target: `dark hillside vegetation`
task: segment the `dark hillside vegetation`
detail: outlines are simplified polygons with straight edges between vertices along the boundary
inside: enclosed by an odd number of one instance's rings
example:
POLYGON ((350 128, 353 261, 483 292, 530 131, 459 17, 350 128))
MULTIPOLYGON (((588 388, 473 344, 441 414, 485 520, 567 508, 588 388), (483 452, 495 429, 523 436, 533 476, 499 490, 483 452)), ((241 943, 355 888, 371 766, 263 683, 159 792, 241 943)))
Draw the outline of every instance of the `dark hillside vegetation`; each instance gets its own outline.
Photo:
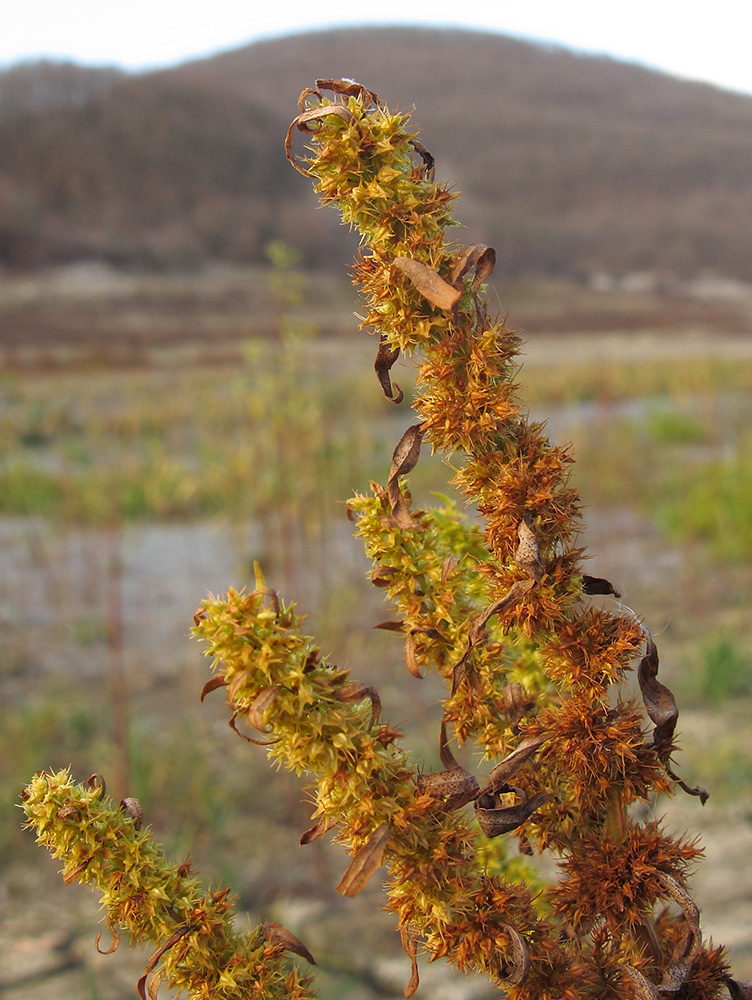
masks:
POLYGON ((750 281, 752 214, 752 99, 619 62, 477 32, 406 28, 371 28, 323 31, 257 43, 233 52, 145 76, 116 80, 84 102, 31 110, 16 96, 17 111, 5 116, 0 154, 0 258, 12 266, 97 256, 124 265, 180 267, 210 258, 258 262, 271 234, 301 248, 309 265, 328 266, 347 254, 331 221, 292 182, 280 148, 289 110, 301 89, 320 77, 355 76, 394 105, 409 101, 419 108, 424 140, 437 158, 440 176, 463 192, 460 218, 468 230, 457 238, 482 240, 496 246, 504 273, 582 277, 596 270, 616 274, 647 270, 686 277, 709 273, 750 281))

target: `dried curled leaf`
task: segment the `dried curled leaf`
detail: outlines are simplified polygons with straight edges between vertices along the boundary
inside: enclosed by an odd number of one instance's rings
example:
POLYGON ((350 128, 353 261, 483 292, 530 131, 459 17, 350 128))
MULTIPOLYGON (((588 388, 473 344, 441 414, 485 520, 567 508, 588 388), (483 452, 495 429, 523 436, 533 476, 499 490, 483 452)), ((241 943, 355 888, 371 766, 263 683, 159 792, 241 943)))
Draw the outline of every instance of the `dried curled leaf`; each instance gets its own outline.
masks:
POLYGON ((406 636, 405 645, 405 654, 406 664, 411 674, 418 679, 423 679, 416 657, 416 636, 423 635, 432 639, 443 640, 444 638, 439 631, 431 627, 417 627, 409 630, 406 636))
POLYGON ((419 975, 417 959, 417 948, 419 936, 417 929, 413 927, 401 924, 399 929, 402 946, 407 956, 411 962, 411 976, 408 984, 403 991, 406 1000, 413 996, 417 990, 419 985, 419 975))
POLYGON ((624 966, 623 968, 631 984, 634 1000, 659 1000, 659 996, 657 988, 638 970, 630 966, 624 966))
POLYGON ((515 554, 516 561, 526 574, 537 582, 541 581, 544 572, 544 568, 541 561, 539 546, 537 539, 526 519, 522 518, 518 525, 519 544, 515 554))
POLYGON ((400 404, 405 396, 399 386, 391 381, 390 371, 400 355, 400 347, 390 347, 383 335, 380 335, 378 349, 374 365, 374 369, 384 396, 393 403, 400 404))
POLYGON ((241 713, 235 712, 228 721, 228 724, 233 731, 244 741, 257 746, 270 746, 279 741, 277 738, 270 740, 257 740, 241 732, 237 727, 236 721, 239 715, 245 715, 245 713, 241 713))
POLYGON ((507 785, 509 781, 525 763, 540 747, 545 741, 545 736, 524 739, 517 748, 506 756, 503 760, 493 767, 489 775, 489 782, 483 792, 498 790, 507 785))
POLYGON ((104 797, 106 794, 106 783, 104 778, 101 774, 95 773, 90 775, 86 782, 87 787, 91 790, 98 789, 100 793, 100 797, 104 797))
POLYGON ((752 982, 748 982, 744 981, 740 982, 735 980, 729 976, 725 976, 724 981, 732 1000, 752 1000, 752 982))
POLYGON ((669 758, 673 744, 673 736, 678 718, 678 709, 672 692, 664 685, 657 681, 659 662, 657 647, 648 634, 645 654, 641 660, 638 669, 638 680, 648 716, 654 724, 653 742, 669 776, 688 794, 700 798, 702 805, 708 800, 710 794, 701 786, 689 786, 676 774, 670 765, 669 758))
POLYGON ((272 946, 281 950, 290 952, 303 958, 313 965, 317 964, 309 951, 298 938, 281 923, 272 921, 265 921, 260 925, 265 940, 272 946))
POLYGON ((497 789, 482 792, 475 800, 475 813, 480 828, 489 839, 515 830, 525 822, 546 802, 554 798, 550 793, 541 792, 528 799, 523 790, 512 786, 503 786, 497 789), (520 801, 516 804, 508 806, 503 805, 502 795, 514 793, 520 801))
POLYGON ((418 679, 424 679, 421 673, 416 659, 415 640, 414 632, 411 630, 407 635, 405 641, 405 656, 406 664, 411 675, 418 679))
POLYGON ((116 928, 107 920, 106 925, 112 939, 109 948, 105 950, 100 949, 100 944, 102 933, 98 933, 95 942, 95 947, 98 953, 102 955, 108 955, 112 954, 118 949, 120 941, 120 936, 116 928))
POLYGON ((450 811, 461 807, 474 799, 478 795, 479 786, 476 778, 456 761, 449 745, 446 723, 446 718, 442 718, 440 730, 439 755, 445 769, 441 771, 419 776, 416 781, 420 792, 427 793, 441 801, 445 810, 450 811))
POLYGON ((530 972, 530 956, 527 941, 509 924, 504 922, 503 927, 509 935, 511 941, 513 962, 511 970, 503 980, 504 985, 519 986, 524 982, 530 972))
MULTIPOLYGON (((137 991, 141 1000, 147 1000, 146 984, 149 977, 155 969, 163 955, 185 936, 199 928, 199 924, 186 924, 179 928, 152 954, 144 967, 144 971, 137 984, 137 991)), ((148 1000, 155 1000, 161 977, 161 973, 156 973, 153 982, 149 987, 148 994, 148 1000)))
POLYGON ((120 806, 123 811, 133 820, 134 826, 137 831, 142 828, 143 820, 143 810, 138 799, 133 797, 126 797, 121 801, 120 806))
POLYGON ((200 700, 202 704, 207 695, 217 689, 227 686, 227 681, 220 675, 216 675, 205 683, 201 691, 200 700))
POLYGON ((672 739, 678 717, 678 711, 674 697, 670 690, 657 680, 659 665, 658 651, 652 638, 648 635, 645 654, 641 660, 638 669, 638 680, 642 696, 648 716, 655 725, 653 740, 659 754, 667 757, 671 749, 672 739))
POLYGON ((367 698, 371 700, 372 709, 368 729, 370 730, 378 719, 380 715, 382 706, 378 692, 375 687, 356 683, 346 683, 336 691, 336 698, 345 703, 352 703, 361 701, 367 698))
POLYGON ((460 765, 449 769, 418 776, 417 781, 417 786, 422 793, 426 793, 441 801, 446 811, 453 811, 474 800, 480 790, 476 777, 460 765))
POLYGON ((57 818, 64 820, 74 818, 78 820, 82 820, 82 813, 79 807, 72 804, 68 804, 59 809, 56 814, 57 818))
POLYGON ((273 705, 279 693, 282 689, 282 685, 274 685, 265 688, 258 694, 245 713, 246 718, 249 724, 260 732, 264 733, 268 733, 272 732, 272 728, 264 724, 264 715, 273 705))
POLYGON ((433 305, 445 311, 451 310, 459 300, 461 292, 445 281, 434 271, 421 262, 412 258, 399 256, 394 259, 394 266, 407 276, 411 283, 424 298, 433 305))
POLYGON ((353 118, 352 113, 344 104, 324 104, 315 108, 303 111, 293 120, 288 129, 285 140, 285 151, 287 159, 296 170, 305 176, 311 176, 309 171, 299 164, 292 150, 292 143, 296 127, 300 132, 309 133, 315 131, 314 123, 326 117, 337 116, 349 125, 353 118))
POLYGON ((76 865, 64 868, 62 875, 63 884, 68 885, 78 880, 91 862, 92 858, 89 857, 76 865))
POLYGON ((301 847, 311 843, 323 835, 336 825, 336 821, 322 816, 314 825, 306 830, 301 836, 299 842, 301 847))
POLYGON ((676 992, 684 984, 702 948, 702 937, 700 927, 700 914, 698 906, 686 891, 674 877, 664 872, 659 872, 658 877, 670 897, 681 907, 687 924, 685 937, 678 942, 669 967, 665 971, 661 982, 658 987, 659 991, 676 992))
POLYGON ((535 583, 533 579, 516 581, 504 596, 490 605, 474 618, 469 631, 467 645, 461 658, 455 666, 453 671, 452 694, 455 694, 466 675, 466 668, 467 662, 473 649, 483 638, 488 621, 496 614, 500 614, 512 606, 526 593, 531 590, 535 583))
POLYGON ((458 256, 453 266, 450 277, 451 284, 456 285, 466 274, 474 269, 475 273, 470 288, 473 293, 477 292, 482 284, 489 278, 495 268, 496 260, 496 253, 495 249, 484 244, 478 243, 466 247, 458 256))
POLYGON ((604 595, 613 596, 618 599, 622 596, 609 581, 603 578, 586 575, 582 575, 582 589, 584 594, 589 596, 604 595))
POLYGON ((366 110, 373 106, 379 106, 381 101, 377 94, 369 90, 361 84, 351 78, 343 78, 339 79, 317 79, 315 83, 316 91, 327 90, 344 97, 355 97, 363 106, 366 110))
POLYGON ((343 896, 353 897, 361 891, 378 870, 382 863, 385 850, 390 834, 390 829, 388 823, 382 823, 371 835, 367 843, 356 852, 348 868, 336 888, 343 896))
POLYGON ((426 180, 430 182, 434 179, 435 171, 435 158, 425 146, 423 143, 413 136, 410 141, 412 147, 422 160, 422 165, 418 168, 426 180))
POLYGON ((418 461, 424 433, 422 424, 416 424, 407 428, 396 447, 393 456, 386 488, 389 500, 393 522, 399 527, 405 529, 414 529, 420 527, 419 523, 411 517, 406 500, 401 491, 399 481, 400 477, 409 474, 415 467, 418 461))
POLYGON ((528 694, 520 683, 515 682, 505 686, 501 691, 504 713, 511 722, 513 731, 517 733, 520 720, 535 706, 535 698, 528 694))

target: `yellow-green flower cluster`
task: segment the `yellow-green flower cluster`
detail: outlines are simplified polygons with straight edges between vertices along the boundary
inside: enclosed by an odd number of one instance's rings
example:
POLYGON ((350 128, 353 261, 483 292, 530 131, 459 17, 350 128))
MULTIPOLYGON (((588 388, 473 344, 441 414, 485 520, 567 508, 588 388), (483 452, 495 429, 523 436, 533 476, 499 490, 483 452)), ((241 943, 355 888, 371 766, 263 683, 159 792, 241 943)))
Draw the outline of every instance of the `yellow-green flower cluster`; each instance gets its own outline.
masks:
POLYGON ((310 1000, 309 979, 282 957, 283 946, 260 927, 242 936, 233 929, 232 899, 227 889, 206 892, 190 873, 190 863, 170 864, 147 829, 140 829, 140 818, 107 798, 102 782, 91 778, 86 785, 73 783, 69 771, 37 774, 21 794, 28 826, 36 832, 38 842, 64 863, 63 877, 66 882, 79 881, 100 890, 107 925, 116 948, 120 932, 127 932, 132 943, 151 943, 157 950, 145 972, 164 979, 172 989, 184 990, 196 1000, 310 1000))
POLYGON ((207 599, 196 616, 195 635, 206 643, 206 654, 213 657, 217 680, 226 688, 234 719, 243 719, 262 731, 270 755, 289 769, 323 777, 317 789, 317 816, 345 824, 349 840, 357 847, 383 822, 392 822, 414 799, 413 773, 403 753, 395 747, 393 730, 375 724, 379 707, 372 689, 349 682, 349 671, 332 666, 321 656, 312 639, 301 631, 302 618, 293 607, 282 604, 264 587, 247 594, 232 589, 225 598, 207 599))
MULTIPOLYGON (((376 567, 370 576, 396 607, 400 619, 383 624, 404 635, 407 663, 414 676, 435 669, 453 689, 455 667, 465 653, 473 620, 490 601, 489 582, 480 570, 488 556, 479 528, 459 513, 454 503, 447 499, 442 506, 417 513, 415 530, 401 529, 390 520, 387 497, 377 488, 372 497, 358 495, 348 502, 348 509, 357 519, 356 535, 362 538, 365 551, 376 567)), ((543 695, 548 683, 541 669, 536 646, 520 634, 513 639, 503 636, 499 628, 489 624, 487 637, 472 659, 472 683, 448 695, 444 703, 444 714, 460 744, 473 737, 483 745, 488 759, 503 757, 515 741, 515 722, 507 710, 510 697, 534 702, 543 695)))
MULTIPOLYGON (((248 594, 231 590, 225 598, 208 598, 197 613, 194 634, 206 643, 206 654, 212 656, 215 674, 206 689, 225 688, 235 721, 242 716, 263 733, 270 755, 290 769, 314 776, 317 825, 304 834, 303 843, 336 825, 337 839, 347 844, 353 859, 338 888, 347 895, 355 895, 383 863, 389 872, 388 908, 398 913, 400 926, 406 935, 421 938, 428 952, 504 981, 515 960, 516 939, 501 920, 497 934, 485 942, 490 954, 457 951, 460 941, 482 940, 489 920, 477 901, 487 898, 489 881, 501 892, 501 878, 488 875, 476 861, 476 834, 444 804, 443 774, 436 786, 425 786, 399 745, 400 733, 377 721, 378 702, 375 690, 349 681, 349 672, 330 665, 300 628, 302 619, 264 586, 248 594)), ((517 879, 508 894, 506 919, 535 933, 547 955, 556 952, 555 929, 542 922, 530 890, 517 879)), ((455 536, 456 526, 447 523, 444 538, 455 536)), ((364 498, 355 505, 365 507, 371 502, 364 498)))

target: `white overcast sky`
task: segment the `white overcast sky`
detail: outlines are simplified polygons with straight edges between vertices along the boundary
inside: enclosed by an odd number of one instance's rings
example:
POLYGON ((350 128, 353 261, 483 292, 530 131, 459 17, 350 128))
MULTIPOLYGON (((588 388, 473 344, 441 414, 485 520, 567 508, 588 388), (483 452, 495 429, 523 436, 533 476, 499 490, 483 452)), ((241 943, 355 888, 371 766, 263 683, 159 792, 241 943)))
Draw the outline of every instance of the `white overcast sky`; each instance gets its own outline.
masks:
POLYGON ((116 65, 130 69, 160 67, 244 45, 255 40, 322 27, 380 23, 458 26, 496 31, 537 40, 554 41, 582 51, 604 53, 642 63, 684 77, 709 81, 724 87, 752 93, 752 5, 745 0, 712 0, 703 4, 689 0, 479 0, 470 3, 445 0, 411 4, 401 0, 378 0, 370 6, 351 0, 326 0, 322 5, 300 0, 213 0, 201 4, 188 0, 0 0, 0 66, 39 57, 68 59, 91 65, 116 65))

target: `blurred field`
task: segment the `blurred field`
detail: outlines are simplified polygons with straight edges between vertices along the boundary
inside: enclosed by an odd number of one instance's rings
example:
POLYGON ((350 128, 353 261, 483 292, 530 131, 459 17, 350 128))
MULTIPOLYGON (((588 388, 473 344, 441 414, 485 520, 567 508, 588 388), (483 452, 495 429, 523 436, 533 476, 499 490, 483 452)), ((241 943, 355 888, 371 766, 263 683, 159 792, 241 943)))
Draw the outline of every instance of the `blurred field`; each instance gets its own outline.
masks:
MULTIPOLYGON (((134 794, 170 854, 191 854, 207 881, 229 880, 248 913, 282 920, 302 934, 321 965, 324 1000, 398 995, 410 974, 389 919, 378 913, 379 889, 347 902, 333 892, 344 858, 319 840, 301 853, 297 843, 310 811, 297 781, 266 769, 262 750, 241 744, 229 731, 221 694, 197 703, 208 667, 188 633, 195 608, 205 594, 252 583, 252 561, 260 559, 269 583, 310 613, 310 629, 333 659, 380 689, 386 717, 405 728, 411 748, 432 765, 438 692, 431 678, 418 683, 407 674, 396 638, 371 627, 384 617, 380 594, 365 582, 366 564, 338 502, 387 475, 390 455, 411 414, 384 401, 371 368, 376 343, 356 328, 354 295, 346 282, 301 275, 281 257, 276 269, 226 269, 152 279, 90 267, 0 283, 0 580, 2 725, 0 729, 0 985, 11 1000, 60 996, 118 1000, 131 995, 144 957, 123 951, 106 959, 94 952, 96 905, 87 890, 62 886, 53 866, 18 827, 17 794, 36 768, 72 765, 79 780, 101 771, 115 794, 134 794)), ((696 881, 706 934, 732 946, 737 974, 752 977, 752 880, 739 866, 752 845, 752 726, 752 620, 748 611, 752 577, 752 301, 739 294, 584 289, 551 281, 499 289, 500 307, 528 337, 519 380, 532 414, 548 421, 551 438, 575 444, 576 482, 588 506, 583 540, 593 555, 591 572, 611 579, 658 639, 662 674, 680 702, 681 774, 708 787, 713 797, 703 811, 695 799, 662 805, 672 822, 704 835, 710 854, 696 881)), ((420 502, 447 488, 448 468, 426 452, 415 472, 413 490, 420 502)), ((437 967, 423 988, 436 998, 490 996, 484 984, 445 983, 437 967)), ((408 360, 394 373, 409 396, 413 368, 408 360)))

